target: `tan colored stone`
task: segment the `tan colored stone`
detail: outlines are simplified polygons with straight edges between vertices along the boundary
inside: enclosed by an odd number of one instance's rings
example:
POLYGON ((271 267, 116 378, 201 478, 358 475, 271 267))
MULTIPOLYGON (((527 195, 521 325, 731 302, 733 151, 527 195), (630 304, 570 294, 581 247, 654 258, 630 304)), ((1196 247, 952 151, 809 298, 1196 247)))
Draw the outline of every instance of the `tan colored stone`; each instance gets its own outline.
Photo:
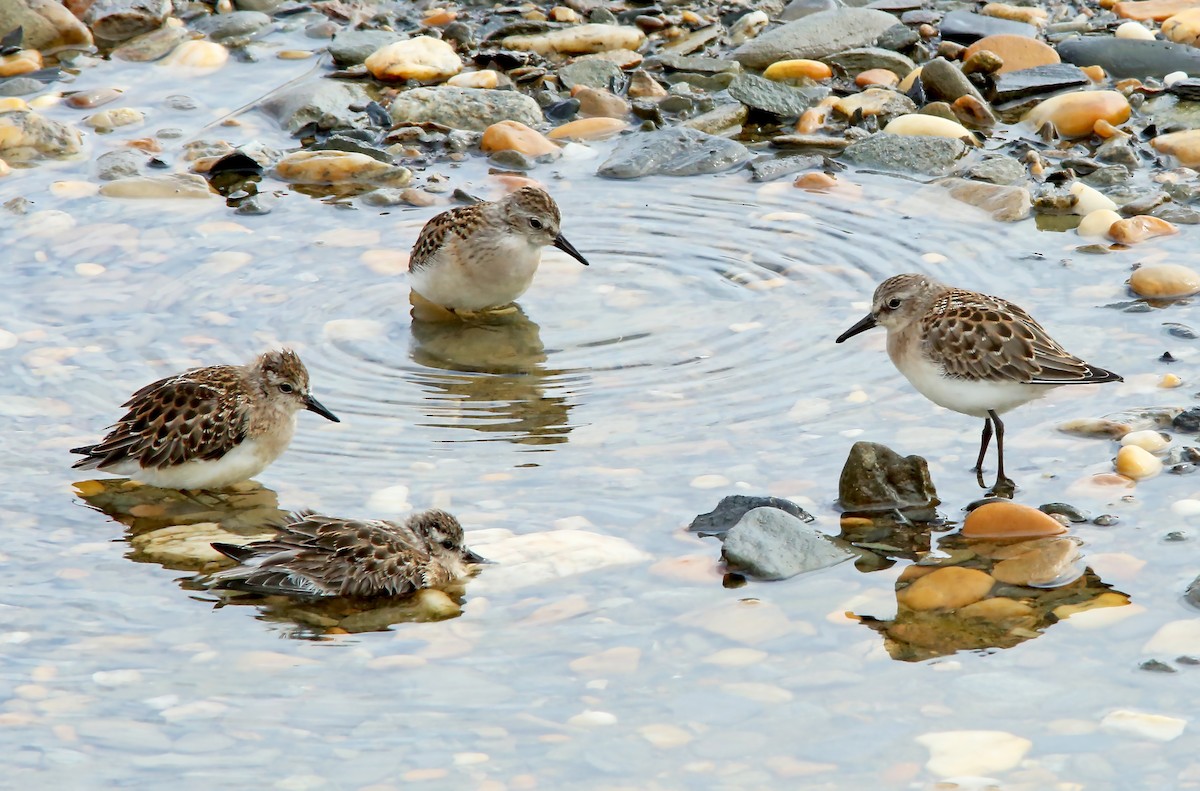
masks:
POLYGON ((832 70, 830 66, 819 61, 806 59, 790 59, 776 62, 767 67, 762 76, 775 81, 804 78, 821 81, 832 77, 832 70))
POLYGON ((124 107, 126 108, 114 108, 103 110, 84 119, 84 123, 90 127, 100 132, 107 132, 117 128, 142 123, 146 118, 140 110, 124 107))
POLYGON ((900 92, 907 93, 912 87, 916 80, 921 74, 923 66, 918 66, 906 75, 901 81, 897 87, 900 92))
POLYGON ((534 35, 509 36, 502 40, 501 46, 511 49, 535 51, 541 54, 559 53, 564 54, 584 54, 619 49, 638 50, 646 41, 646 35, 636 27, 602 24, 587 24, 534 35))
POLYGON ((468 88, 495 89, 500 83, 500 76, 498 72, 490 69, 456 74, 447 79, 446 84, 457 87, 468 88))
POLYGON ((1123 218, 1117 212, 1109 209, 1100 209, 1087 213, 1076 228, 1077 235, 1088 237, 1107 237, 1109 230, 1113 224, 1123 218))
POLYGON ((1161 460, 1148 451, 1136 445, 1128 445, 1120 449, 1115 460, 1115 467, 1118 473, 1134 480, 1141 480, 1153 477, 1159 474, 1163 468, 1163 464, 1161 460))
POLYGON ((963 140, 971 145, 976 143, 974 136, 960 123, 936 116, 921 113, 902 115, 892 120, 884 129, 886 133, 902 135, 929 136, 944 137, 963 140))
POLYGON ((1045 25, 1048 17, 1047 11, 1043 8, 1028 6, 1017 6, 1001 3, 989 3, 980 11, 983 15, 1025 23, 1040 27, 1045 25))
POLYGON ((1131 110, 1128 100, 1120 92, 1111 90, 1083 91, 1059 95, 1041 102, 1026 115, 1024 120, 1038 129, 1050 122, 1061 137, 1070 138, 1091 135, 1097 121, 1102 119, 1117 126, 1130 118, 1131 110))
POLYGON ((1022 543, 1011 549, 1017 553, 995 564, 991 573, 994 578, 1004 583, 1016 585, 1047 585, 1066 576, 1079 555, 1078 544, 1067 538, 1049 538, 1022 543), (1018 552, 1023 547, 1027 550, 1018 552))
POLYGON ((229 51, 222 45, 214 42, 201 40, 191 40, 183 43, 159 62, 163 65, 190 69, 203 72, 214 71, 222 67, 228 61, 229 51))
POLYGON ((824 106, 819 107, 811 107, 805 110, 798 120, 796 128, 797 132, 804 134, 810 134, 823 127, 828 117, 830 107, 824 106))
POLYGON ((952 105, 952 110, 960 122, 979 128, 991 127, 996 123, 996 117, 988 106, 978 98, 969 94, 959 97, 952 105))
POLYGON ((835 177, 823 172, 813 172, 800 175, 795 181, 793 186, 810 191, 824 191, 835 187, 838 183, 835 177))
POLYGON ((1077 198, 1077 202, 1073 208, 1073 213, 1085 216, 1099 210, 1115 211, 1117 207, 1116 203, 1099 191, 1081 182, 1077 181, 1070 185, 1069 192, 1077 198))
POLYGON ((627 123, 620 119, 604 117, 594 117, 575 120, 562 125, 549 132, 547 136, 552 140, 573 140, 577 141, 606 139, 619 133, 628 127, 627 123))
POLYGON ((965 61, 981 50, 991 51, 1001 59, 1003 63, 998 72, 1016 71, 1037 66, 1061 63, 1058 53, 1051 47, 1033 38, 1010 34, 999 34, 980 39, 967 48, 963 55, 965 61))
POLYGON ((1081 69, 1093 83, 1099 83, 1105 80, 1108 77, 1105 71, 1100 65, 1092 65, 1081 67, 1081 69))
POLYGON ((547 155, 558 156, 561 152, 560 148, 537 131, 519 122, 507 120, 489 126, 484 132, 480 144, 481 149, 486 152, 514 150, 532 157, 547 155))
POLYGON ((1161 23, 1161 31, 1166 38, 1175 43, 1191 46, 1196 46, 1200 39, 1200 7, 1179 12, 1161 23))
POLYGON ((429 27, 441 27, 449 24, 457 19, 457 11, 440 8, 435 9, 430 9, 422 20, 422 24, 429 27))
MULTIPOLYGON (((838 113, 848 118, 853 117, 856 112, 861 112, 863 117, 885 114, 895 111, 897 101, 900 97, 895 91, 885 88, 871 87, 860 92, 836 99, 832 106, 838 113)), ((817 108, 809 108, 806 113, 817 108)))
POLYGON ((361 153, 332 151, 296 151, 285 156, 275 167, 276 175, 283 180, 294 183, 309 184, 364 183, 378 183, 382 181, 403 181, 404 169, 392 166, 361 153))
POLYGON ((964 537, 979 538, 1007 538, 1053 536, 1066 532, 1066 528, 1046 513, 1032 507, 1012 502, 990 502, 976 508, 966 518, 961 533, 964 537))
POLYGON ((1157 136, 1152 141, 1152 147, 1161 152, 1176 157, 1183 166, 1193 168, 1200 167, 1200 129, 1191 129, 1157 136))
POLYGON ((1114 34, 1116 38, 1139 40, 1155 40, 1155 34, 1141 23, 1134 21, 1129 21, 1118 26, 1114 34))
POLYGON ((920 578, 896 594, 899 604, 914 610, 955 609, 971 604, 984 598, 990 591, 995 581, 991 576, 979 570, 954 566, 938 569, 920 578))
POLYGON ((1113 6, 1113 10, 1117 15, 1127 19, 1146 21, 1163 21, 1183 11, 1200 6, 1200 0, 1129 0, 1124 2, 1116 2, 1113 6))
POLYGON ((13 54, 0 57, 0 77, 9 77, 24 74, 38 70, 43 67, 43 60, 40 52, 36 50, 21 50, 13 54))
POLYGON ((440 82, 462 71, 462 61, 451 45, 446 41, 428 36, 417 36, 412 38, 391 43, 380 48, 367 57, 364 64, 372 75, 381 81, 401 81, 410 79, 425 82, 440 82))
POLYGON ((1169 389, 1178 387, 1183 384, 1183 380, 1178 376, 1174 374, 1165 374, 1160 380, 1158 384, 1159 388, 1169 389))
POLYGON ((1166 220, 1148 215, 1137 215, 1137 216, 1120 220, 1114 223, 1110 227, 1108 235, 1113 241, 1123 244, 1135 244, 1153 238, 1178 233, 1178 228, 1166 220))
POLYGON ((987 49, 976 51, 963 62, 961 69, 965 76, 975 73, 992 74, 1000 70, 1003 66, 1003 60, 996 54, 987 49))
POLYGON ((1123 446, 1135 445, 1149 452, 1153 453, 1166 449, 1170 444, 1171 440, 1168 434, 1158 431, 1147 429, 1130 432, 1123 437, 1119 443, 1123 446))
POLYGON ((658 100, 665 97, 669 94, 666 89, 646 71, 639 70, 632 73, 627 93, 630 98, 646 98, 658 100))
POLYGON ((572 96, 580 102, 579 114, 583 117, 600 117, 623 118, 629 113, 629 105, 624 99, 613 94, 609 91, 582 86, 576 86, 572 91, 572 96))
POLYGON ((889 87, 897 86, 900 78, 892 71, 885 69, 869 69, 858 74, 855 79, 855 83, 860 87, 866 87, 875 85, 889 87))
POLYGON ((565 6, 555 6, 550 11, 549 15, 551 20, 562 23, 576 24, 581 21, 577 12, 570 8, 565 6))
POLYGON ((1107 591, 1093 599, 1075 604, 1061 605, 1053 610, 1053 614, 1061 620, 1083 612, 1099 609, 1128 606, 1131 602, 1126 595, 1113 591, 1107 591))

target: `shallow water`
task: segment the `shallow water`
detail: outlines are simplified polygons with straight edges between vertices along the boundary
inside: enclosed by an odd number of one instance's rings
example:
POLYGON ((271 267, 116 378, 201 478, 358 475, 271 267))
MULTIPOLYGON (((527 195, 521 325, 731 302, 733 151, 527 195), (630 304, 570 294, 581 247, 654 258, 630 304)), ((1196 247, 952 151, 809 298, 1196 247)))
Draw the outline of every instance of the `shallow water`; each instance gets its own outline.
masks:
MULTIPOLYGON (((245 787, 618 788, 926 788, 943 776, 994 774, 1003 788, 1194 788, 1200 780, 1192 730, 1165 744, 1099 726, 1112 710, 1191 717, 1200 671, 1180 662, 1172 675, 1139 671, 1140 661, 1200 654, 1197 619, 1180 595, 1196 572, 1193 527, 1170 510, 1174 501, 1199 496, 1197 479, 1164 475, 1127 490, 1088 486, 1089 475, 1110 470, 1115 444, 1056 433, 1056 423, 1133 407, 1190 403, 1192 343, 1167 335, 1163 322, 1196 322, 1188 303, 1136 314, 1104 307, 1128 299, 1124 281, 1133 263, 1182 259, 1194 248, 1193 231, 1113 255, 1077 255, 1075 234, 1039 233, 1031 222, 1005 226, 912 181, 849 172, 830 194, 748 183, 744 174, 614 183, 592 175, 610 146, 578 147, 561 163, 534 171, 561 203, 565 233, 593 264, 587 269, 551 250, 520 312, 483 326, 412 325, 401 261, 424 221, 447 206, 383 210, 318 200, 268 178, 261 187, 279 195, 269 216, 238 217, 220 201, 143 201, 71 196, 54 182, 89 180, 98 153, 167 126, 184 130, 162 156, 180 171, 179 145, 202 136, 289 144, 257 113, 239 114, 240 128, 212 125, 313 65, 264 57, 201 79, 112 61, 87 65, 71 88, 125 86, 125 104, 148 110, 145 128, 89 137, 89 158, 22 171, 0 182, 0 200, 28 198, 32 214, 0 213, 8 264, 0 274, 0 326, 6 364, 4 470, 3 710, 3 771, 16 787, 245 787), (898 271, 921 271, 1019 301, 1077 355, 1126 375, 1125 385, 1065 388, 1008 416, 1008 459, 1021 503, 1060 501, 1121 518, 1115 526, 1075 525, 1089 569, 1133 603, 1067 619, 1009 649, 962 653, 921 662, 894 662, 877 633, 843 614, 891 618, 903 563, 868 574, 848 564, 785 582, 722 588, 717 543, 683 533, 685 524, 729 493, 770 494, 800 502, 835 534, 837 474, 852 442, 865 438, 927 457, 949 519, 982 494, 971 474, 979 423, 931 406, 887 363, 881 331, 836 346, 832 339, 861 316, 876 282, 898 271), (240 361, 279 342, 295 346, 311 370, 316 395, 344 420, 336 426, 304 414, 292 449, 259 478, 284 507, 384 517, 435 505, 452 509, 470 529, 502 528, 520 536, 580 530, 622 540, 637 561, 553 580, 491 567, 466 585, 460 618, 316 640, 291 640, 297 629, 244 607, 218 608, 178 583, 187 573, 129 560, 124 529, 74 496, 68 448, 96 437, 136 386, 191 365, 240 361), (992 764, 997 736, 956 764, 930 763, 922 734, 997 730, 1030 741, 1024 760, 992 764), (190 95, 197 110, 164 110, 163 96, 190 95), (1186 380, 1176 391, 1155 387, 1167 370, 1186 380), (1166 349, 1182 361, 1171 368, 1156 360, 1166 349)), ((439 169, 456 186, 491 198, 503 190, 479 159, 439 169)))

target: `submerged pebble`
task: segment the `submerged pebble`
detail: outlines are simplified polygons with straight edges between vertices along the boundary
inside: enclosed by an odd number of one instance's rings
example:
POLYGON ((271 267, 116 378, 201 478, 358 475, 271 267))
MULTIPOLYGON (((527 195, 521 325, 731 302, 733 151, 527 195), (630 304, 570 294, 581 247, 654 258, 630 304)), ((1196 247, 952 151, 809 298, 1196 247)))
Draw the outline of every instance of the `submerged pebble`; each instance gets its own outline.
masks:
POLYGON ((1163 470, 1163 461, 1138 445, 1128 445, 1121 448, 1115 460, 1115 469, 1119 473, 1135 480, 1142 480, 1156 476, 1163 470))
POLYGON ((1139 296, 1153 298, 1178 298, 1200 293, 1200 273, 1181 264, 1155 264, 1141 267, 1134 271, 1129 280, 1130 288, 1139 296))

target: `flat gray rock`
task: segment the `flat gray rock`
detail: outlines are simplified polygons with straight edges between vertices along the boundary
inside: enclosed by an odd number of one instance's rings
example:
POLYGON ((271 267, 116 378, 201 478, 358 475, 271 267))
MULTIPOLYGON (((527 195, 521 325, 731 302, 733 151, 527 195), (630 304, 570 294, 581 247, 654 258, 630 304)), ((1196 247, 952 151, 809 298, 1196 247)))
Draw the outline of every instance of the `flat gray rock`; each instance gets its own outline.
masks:
POLYGON ((333 37, 329 46, 329 52, 337 65, 343 67, 361 64, 377 49, 404 39, 402 35, 391 31, 375 30, 341 30, 333 37))
POLYGON ((569 89, 580 86, 612 91, 615 85, 619 85, 624 79, 623 71, 617 64, 611 61, 598 59, 578 60, 561 68, 558 73, 558 77, 563 86, 569 89))
POLYGON ((395 123, 433 123, 457 129, 482 131, 493 124, 507 119, 531 126, 540 125, 544 119, 541 110, 534 99, 515 91, 463 88, 443 86, 410 89, 396 96, 389 109, 395 123))
POLYGON ((960 158, 967 153, 967 145, 960 140, 940 137, 895 135, 881 132, 869 138, 854 142, 845 149, 842 156, 861 166, 876 169, 940 176, 948 174, 960 158))
POLYGON ((688 527, 689 531, 698 533, 703 536, 715 536, 722 537, 750 511, 759 508, 768 507, 785 512, 804 522, 814 522, 814 517, 798 505, 786 499, 766 496, 730 495, 722 498, 715 508, 710 512, 696 516, 688 527))
POLYGON ((1067 39, 1056 45, 1056 50, 1063 61, 1081 66, 1099 65, 1113 78, 1136 77, 1140 78, 1153 77, 1161 78, 1174 71, 1183 71, 1189 74, 1200 74, 1200 49, 1190 46, 1163 41, 1153 41, 1116 38, 1112 36, 1080 36, 1067 39))
POLYGON ((902 79, 910 72, 916 68, 915 63, 908 57, 892 50, 876 47, 863 47, 844 51, 823 58, 824 62, 843 71, 850 77, 855 77, 864 71, 875 69, 885 69, 891 71, 902 79))
POLYGON ((324 129, 347 128, 354 127, 364 115, 349 109, 350 105, 366 105, 370 99, 361 85, 320 78, 301 83, 269 96, 259 107, 269 116, 273 118, 288 132, 294 133, 310 123, 315 123, 324 129))
POLYGON ((747 68, 762 69, 779 60, 799 58, 818 59, 850 49, 873 46, 879 36, 897 23, 896 17, 883 11, 861 8, 837 8, 812 14, 770 30, 742 45, 732 53, 732 57, 747 68))
POLYGON ((611 178, 636 178, 641 176, 658 174, 682 176, 719 172, 743 163, 752 157, 750 151, 740 143, 685 127, 677 127, 629 135, 622 140, 610 156, 598 169, 599 175, 611 178))
POLYGON ((728 89, 730 96, 751 108, 785 118, 799 117, 813 102, 816 97, 802 90, 752 74, 740 74, 733 80, 728 89))
POLYGON ((785 511, 770 507, 759 507, 748 512, 726 534, 722 549, 722 557, 730 569, 746 575, 765 580, 781 580, 803 573, 832 566, 852 558, 854 554, 834 543, 829 537, 785 511))

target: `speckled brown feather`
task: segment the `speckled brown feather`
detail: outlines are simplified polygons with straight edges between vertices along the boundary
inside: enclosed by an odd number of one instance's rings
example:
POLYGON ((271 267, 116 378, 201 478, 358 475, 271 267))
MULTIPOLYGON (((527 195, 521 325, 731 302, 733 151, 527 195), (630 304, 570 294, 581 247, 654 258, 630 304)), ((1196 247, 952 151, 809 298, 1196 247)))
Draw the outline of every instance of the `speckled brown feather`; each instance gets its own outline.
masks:
POLYGON ((949 288, 939 294, 920 320, 925 355, 943 368, 947 375, 970 380, 1001 381, 1060 385, 1119 381, 1120 377, 1106 370, 1091 366, 1068 352, 1048 335, 1042 326, 1022 308, 1001 298, 957 288, 949 288))
POLYGON ((410 270, 417 269, 428 265, 435 254, 453 239, 466 240, 480 227, 491 220, 489 214, 501 216, 504 205, 512 205, 520 208, 531 214, 549 214, 557 224, 562 220, 556 203, 545 191, 535 187, 525 186, 494 202, 481 201, 477 203, 448 210, 434 216, 423 227, 411 251, 409 263, 410 270))

